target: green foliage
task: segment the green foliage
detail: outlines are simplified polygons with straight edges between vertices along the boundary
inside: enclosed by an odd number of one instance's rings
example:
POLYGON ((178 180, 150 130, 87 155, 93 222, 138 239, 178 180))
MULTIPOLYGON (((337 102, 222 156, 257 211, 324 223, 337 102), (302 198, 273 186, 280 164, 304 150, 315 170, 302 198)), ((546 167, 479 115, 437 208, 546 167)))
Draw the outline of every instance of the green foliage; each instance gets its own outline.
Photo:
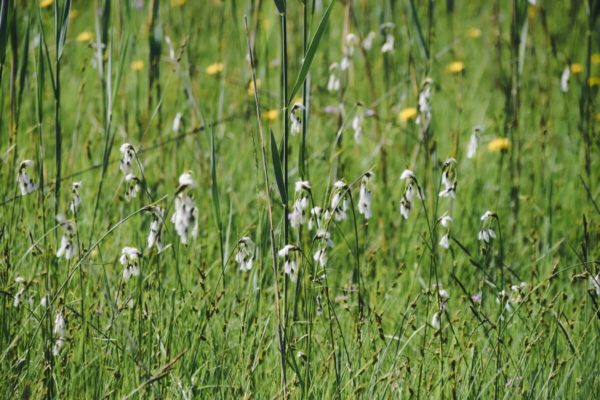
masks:
POLYGON ((598 86, 600 52, 596 38, 599 2, 567 0, 555 2, 391 1, 98 1, 92 6, 82 0, 0 2, 0 398, 549 398, 595 398, 600 391, 600 297, 594 283, 600 268, 600 180, 598 86), (184 244, 172 217, 185 202, 184 221, 198 222, 199 235, 184 244), (121 170, 121 144, 134 146, 132 162, 121 170), (64 239, 73 249, 73 258, 56 257, 64 239), (21 196, 24 170, 37 188, 21 196), (258 95, 254 96, 248 52, 253 53, 258 95), (178 176, 190 170, 195 185, 178 185, 178 176), (455 183, 455 198, 438 196, 451 180, 455 183), (161 237, 163 246, 147 248, 150 231, 161 237), (393 51, 381 54, 388 33, 395 38, 393 51), (561 73, 570 72, 567 92, 561 91, 561 73), (370 193, 372 218, 365 218, 363 208, 370 193), (301 94, 306 107, 288 115, 301 94), (417 179, 399 179, 405 168, 413 171, 417 179), (122 257, 124 247, 139 249, 131 258, 122 257), (326 210, 320 220, 310 212, 313 206, 326 210), (399 213, 410 199, 408 219, 399 213), (284 166, 298 152, 299 164, 284 166), (284 68, 292 79, 283 89, 284 68), (127 196, 137 181, 137 195, 127 196), (338 79, 340 90, 327 88, 338 79))

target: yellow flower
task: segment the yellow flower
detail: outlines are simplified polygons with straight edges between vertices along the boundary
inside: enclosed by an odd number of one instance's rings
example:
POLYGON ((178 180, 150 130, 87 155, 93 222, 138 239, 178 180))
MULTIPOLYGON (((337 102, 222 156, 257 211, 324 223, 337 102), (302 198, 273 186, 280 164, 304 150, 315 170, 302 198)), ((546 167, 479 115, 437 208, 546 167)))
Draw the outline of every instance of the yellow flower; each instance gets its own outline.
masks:
POLYGON ((591 76, 588 80, 588 84, 591 88, 592 87, 600 85, 600 77, 596 76, 591 76))
POLYGON ((209 75, 215 75, 223 71, 224 67, 224 64, 222 63, 213 63, 206 68, 206 73, 209 75))
POLYGON ((47 8, 54 4, 54 0, 41 0, 40 3, 40 7, 43 8, 47 8))
POLYGON ((573 75, 577 75, 583 72, 583 67, 581 64, 577 63, 572 63, 570 66, 570 70, 573 75))
POLYGON ((186 2, 186 0, 171 0, 171 7, 179 7, 183 6, 186 2))
POLYGON ((405 123, 410 120, 415 119, 417 115, 417 109, 414 107, 411 107, 401 110, 398 116, 400 122, 405 123))
POLYGON ((277 119, 279 115, 279 110, 277 109, 273 109, 266 111, 263 115, 264 119, 268 121, 273 121, 277 119))
POLYGON ((481 35, 481 31, 479 28, 475 27, 471 27, 467 32, 467 34, 470 38, 475 39, 479 38, 481 35))
POLYGON ((141 71, 144 67, 144 62, 141 60, 134 60, 131 64, 131 69, 134 71, 141 71))
POLYGON ((81 43, 90 42, 93 38, 93 34, 89 31, 83 31, 77 36, 76 40, 81 43))
POLYGON ((600 64, 600 53, 596 53, 591 56, 591 63, 594 64, 600 64))
POLYGON ((455 61, 449 64, 448 64, 446 68, 448 72, 453 74, 457 74, 463 71, 464 69, 464 63, 461 61, 455 61))
POLYGON ((69 15, 69 19, 72 20, 76 18, 79 14, 79 12, 75 9, 71 8, 69 15))
MULTIPOLYGON (((249 96, 254 96, 254 85, 252 79, 249 83, 248 87, 247 92, 249 96)), ((262 87, 261 86, 261 82, 260 79, 256 79, 256 83, 258 88, 262 87)))
POLYGON ((489 142, 487 147, 489 151, 496 152, 504 151, 508 150, 511 146, 511 141, 507 138, 495 138, 490 143, 489 142))

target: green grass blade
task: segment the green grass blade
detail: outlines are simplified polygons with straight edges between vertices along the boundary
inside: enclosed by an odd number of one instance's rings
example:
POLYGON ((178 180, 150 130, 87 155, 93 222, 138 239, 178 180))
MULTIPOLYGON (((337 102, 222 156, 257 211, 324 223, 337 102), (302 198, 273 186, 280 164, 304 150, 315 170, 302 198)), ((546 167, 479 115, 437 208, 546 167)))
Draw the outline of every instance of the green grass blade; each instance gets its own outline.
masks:
POLYGON ((9 21, 8 17, 9 11, 9 0, 3 0, 0 4, 0 66, 3 66, 5 61, 6 45, 7 47, 9 33, 8 26, 9 21))
POLYGON ((287 204, 287 195, 284 182, 281 161, 275 137, 271 129, 271 150, 273 162, 274 169, 274 173, 277 185, 283 204, 287 204))
POLYGON ((422 32, 421 26, 415 6, 413 0, 409 0, 408 3, 410 9, 410 13, 411 17, 416 29, 420 47, 422 51, 425 58, 429 58, 429 50, 422 32))
POLYGON ((63 53, 65 41, 66 41, 67 31, 69 19, 69 15, 71 7, 71 0, 67 0, 64 4, 63 8, 60 14, 60 26, 58 27, 57 50, 57 63, 61 58, 63 53))
POLYGON ((326 10, 318 26, 315 34, 310 44, 306 53, 306 56, 303 62, 299 73, 296 79, 293 87, 288 96, 287 103, 289 107, 291 101, 302 86, 304 81, 305 80, 314 59, 316 52, 323 37, 324 32, 327 26, 327 23, 333 7, 335 0, 332 0, 326 10))
POLYGON ((285 0, 274 0, 274 2, 280 14, 284 14, 286 11, 286 7, 285 0))

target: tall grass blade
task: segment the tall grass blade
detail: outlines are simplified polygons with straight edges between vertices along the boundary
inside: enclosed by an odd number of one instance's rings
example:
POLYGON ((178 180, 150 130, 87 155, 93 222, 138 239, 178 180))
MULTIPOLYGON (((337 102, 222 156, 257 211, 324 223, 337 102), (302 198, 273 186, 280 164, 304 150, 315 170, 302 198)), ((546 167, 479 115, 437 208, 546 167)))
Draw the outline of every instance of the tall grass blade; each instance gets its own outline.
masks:
POLYGON ((273 131, 272 130, 270 135, 271 141, 271 150, 275 177, 277 186, 280 193, 281 199, 283 204, 287 204, 287 194, 285 189, 285 185, 284 181, 282 168, 280 155, 276 141, 273 131))
POLYGON ((300 70, 293 86, 288 95, 288 99, 286 100, 288 107, 295 96, 302 86, 305 80, 311 66, 320 43, 322 40, 335 0, 332 0, 326 10, 320 21, 314 36, 308 47, 308 49, 300 70))

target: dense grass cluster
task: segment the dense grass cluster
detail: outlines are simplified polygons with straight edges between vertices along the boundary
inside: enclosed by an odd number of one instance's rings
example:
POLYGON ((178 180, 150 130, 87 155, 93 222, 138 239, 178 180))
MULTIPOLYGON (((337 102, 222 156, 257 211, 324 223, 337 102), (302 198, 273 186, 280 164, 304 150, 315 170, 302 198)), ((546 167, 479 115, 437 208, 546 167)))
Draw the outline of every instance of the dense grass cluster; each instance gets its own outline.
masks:
POLYGON ((571 398, 592 399, 600 393, 600 113, 597 108, 600 79, 598 0, 425 1, 409 0, 234 0, 0 1, 0 395, 4 398, 571 398))

